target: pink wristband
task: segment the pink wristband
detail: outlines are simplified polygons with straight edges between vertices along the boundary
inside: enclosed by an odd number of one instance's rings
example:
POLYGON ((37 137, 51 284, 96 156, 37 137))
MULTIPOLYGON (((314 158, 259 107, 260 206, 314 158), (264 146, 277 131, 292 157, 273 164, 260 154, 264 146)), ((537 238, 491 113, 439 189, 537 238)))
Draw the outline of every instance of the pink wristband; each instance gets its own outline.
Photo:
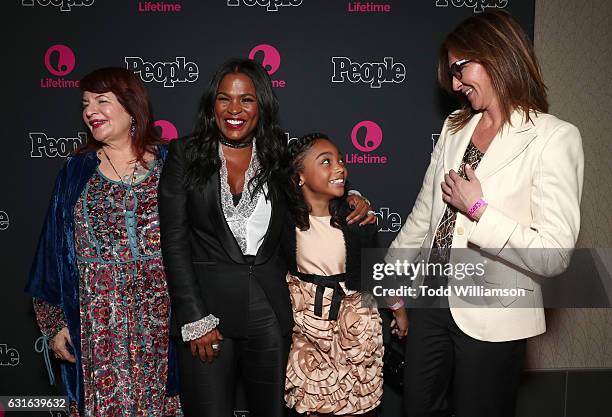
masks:
POLYGON ((395 303, 394 304, 389 306, 389 309, 393 311, 397 310, 405 306, 403 299, 401 299, 395 303))
POLYGON ((476 211, 482 207, 483 207, 489 204, 482 198, 479 198, 471 207, 468 211, 467 213, 470 218, 474 219, 473 215, 476 211))

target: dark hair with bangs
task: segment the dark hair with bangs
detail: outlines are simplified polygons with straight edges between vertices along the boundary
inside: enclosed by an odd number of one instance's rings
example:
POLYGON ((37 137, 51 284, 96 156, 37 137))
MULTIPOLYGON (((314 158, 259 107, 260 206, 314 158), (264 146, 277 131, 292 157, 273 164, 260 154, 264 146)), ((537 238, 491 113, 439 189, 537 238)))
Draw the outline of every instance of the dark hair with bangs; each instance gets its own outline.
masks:
MULTIPOLYGON (((297 139, 292 139, 289 143, 287 152, 289 161, 286 177, 289 183, 286 189, 288 204, 295 220, 297 227, 303 231, 309 229, 309 218, 310 208, 304 198, 301 186, 299 185, 300 179, 300 174, 304 168, 303 163, 308 151, 310 150, 317 140, 325 140, 335 145, 335 144, 325 133, 309 133, 297 139)), ((331 216, 330 224, 334 227, 341 228, 346 222, 346 217, 350 211, 347 201, 347 187, 345 186, 344 196, 335 198, 330 201, 329 208, 331 216)))
POLYGON ((186 157, 188 164, 185 181, 186 188, 203 187, 211 176, 220 169, 221 163, 218 153, 219 141, 221 133, 216 123, 214 108, 219 86, 224 77, 229 74, 243 74, 250 78, 255 87, 257 102, 259 110, 259 119, 254 134, 257 140, 256 151, 261 167, 259 171, 251 180, 249 186, 254 185, 254 191, 259 190, 267 182, 269 192, 276 193, 277 183, 282 180, 279 176, 284 165, 286 142, 285 136, 279 124, 279 106, 277 98, 271 86, 271 78, 259 63, 246 59, 231 59, 219 67, 211 79, 201 98, 196 125, 193 133, 186 144, 186 157))
MULTIPOLYGON (((81 90, 94 93, 105 93, 112 92, 126 111, 134 119, 136 126, 134 135, 132 139, 132 147, 137 161, 144 165, 145 163, 144 157, 147 152, 155 152, 155 145, 162 143, 154 126, 154 118, 149 95, 142 81, 132 72, 124 68, 116 67, 108 67, 95 70, 84 76, 80 81, 79 86, 81 90)), ((100 149, 103 145, 94 138, 89 128, 87 128, 87 141, 76 152, 80 153, 100 149)))
MULTIPOLYGON (((438 82, 448 93, 456 95, 452 88, 452 79, 449 74, 448 56, 449 52, 463 59, 471 59, 481 64, 491 79, 493 88, 502 108, 504 124, 510 121, 511 112, 519 108, 524 114, 525 120, 529 120, 529 112, 548 112, 548 106, 546 89, 538 62, 532 45, 526 33, 507 11, 495 10, 477 14, 461 22, 446 38, 439 51, 438 64, 438 82)), ((471 107, 466 98, 460 95, 462 106, 458 113, 450 116, 450 131, 456 132, 465 126, 476 112, 471 107)))

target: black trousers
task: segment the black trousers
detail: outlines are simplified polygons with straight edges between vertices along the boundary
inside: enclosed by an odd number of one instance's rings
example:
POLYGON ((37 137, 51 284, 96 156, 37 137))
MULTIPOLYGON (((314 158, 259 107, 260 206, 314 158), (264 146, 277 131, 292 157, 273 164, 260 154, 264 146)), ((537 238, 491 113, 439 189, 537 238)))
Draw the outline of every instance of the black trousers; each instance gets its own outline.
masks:
POLYGON ((250 296, 248 324, 248 338, 240 339, 224 338, 220 345, 220 354, 210 363, 203 362, 197 357, 192 357, 188 343, 179 343, 180 392, 185 417, 234 417, 236 385, 237 377, 242 379, 248 404, 249 417, 283 417, 285 412, 284 397, 284 389, 286 366, 290 342, 290 334, 283 337, 276 316, 259 284, 252 277, 250 287, 250 296))
MULTIPOLYGON (((404 373, 404 404, 406 417, 436 417, 440 416, 471 417, 514 417, 516 397, 525 354, 525 339, 506 342, 485 342, 474 339, 462 332, 455 323, 448 308, 416 308, 409 311, 410 325, 406 343, 406 365, 404 373)), ((488 313, 483 307, 482 315, 488 313)))

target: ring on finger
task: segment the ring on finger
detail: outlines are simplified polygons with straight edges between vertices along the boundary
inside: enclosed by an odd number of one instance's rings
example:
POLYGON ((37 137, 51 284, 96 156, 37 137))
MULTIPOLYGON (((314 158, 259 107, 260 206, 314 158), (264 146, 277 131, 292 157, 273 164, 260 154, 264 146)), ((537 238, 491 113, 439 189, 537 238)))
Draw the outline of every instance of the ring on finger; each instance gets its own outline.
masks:
POLYGON ((374 210, 369 210, 368 212, 367 210, 367 215, 374 215, 376 214, 374 210))
POLYGON ((214 351, 219 350, 219 344, 212 344, 211 346, 214 351))

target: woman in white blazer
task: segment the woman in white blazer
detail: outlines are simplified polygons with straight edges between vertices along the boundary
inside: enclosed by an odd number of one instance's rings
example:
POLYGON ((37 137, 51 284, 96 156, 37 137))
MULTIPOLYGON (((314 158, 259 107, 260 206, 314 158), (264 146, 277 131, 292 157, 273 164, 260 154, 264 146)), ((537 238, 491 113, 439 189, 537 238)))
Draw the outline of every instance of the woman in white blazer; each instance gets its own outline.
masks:
POLYGON ((418 277, 415 285, 472 286, 487 289, 507 289, 509 295, 460 297, 454 291, 442 298, 443 308, 414 308, 409 310, 410 324, 406 346, 405 391, 405 409, 408 416, 436 416, 477 417, 514 416, 515 399, 524 358, 525 339, 546 331, 539 279, 557 275, 567 268, 579 232, 580 218, 579 206, 583 181, 583 152, 579 131, 572 125, 546 113, 548 104, 540 68, 527 35, 507 12, 483 12, 464 21, 448 35, 441 48, 438 66, 438 78, 442 87, 459 98, 463 105, 446 119, 414 207, 388 253, 386 262, 393 263, 402 256, 400 248, 421 248, 416 251, 427 262, 453 265, 481 260, 485 266, 484 276, 473 275, 459 282, 454 276, 418 277))

